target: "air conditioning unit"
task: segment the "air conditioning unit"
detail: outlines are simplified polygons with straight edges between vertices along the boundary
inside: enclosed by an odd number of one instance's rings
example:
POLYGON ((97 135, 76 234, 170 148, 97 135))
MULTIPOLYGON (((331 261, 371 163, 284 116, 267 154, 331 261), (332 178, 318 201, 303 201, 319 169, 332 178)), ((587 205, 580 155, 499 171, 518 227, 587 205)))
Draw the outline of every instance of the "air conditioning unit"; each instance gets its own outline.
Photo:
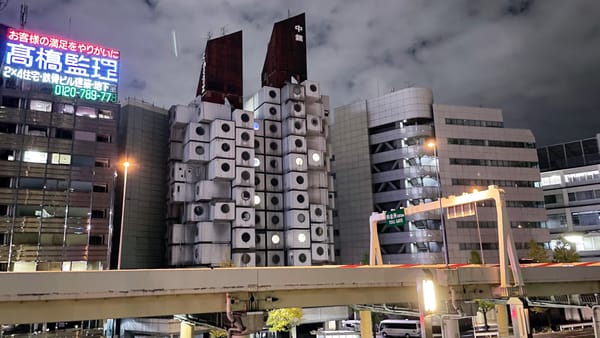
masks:
POLYGON ((319 83, 315 81, 306 80, 302 82, 302 84, 305 89, 305 93, 306 101, 311 102, 319 101, 321 98, 320 88, 320 84, 319 83))
POLYGON ((281 193, 271 193, 267 192, 265 195, 266 210, 271 211, 278 211, 283 210, 283 194, 281 193))
POLYGON ((208 162, 210 160, 209 155, 209 143, 201 142, 192 142, 185 143, 183 150, 183 162, 199 163, 203 164, 208 162))
POLYGON ((185 127, 179 126, 170 126, 169 129, 169 141, 172 142, 180 142, 184 143, 185 135, 186 131, 185 127))
POLYGON ((265 141, 264 137, 260 136, 255 136, 253 141, 254 145, 253 145, 255 152, 255 154, 259 154, 264 155, 265 153, 265 141))
POLYGON ((232 231, 232 241, 231 243, 232 249, 254 249, 256 244, 255 243, 255 230, 252 228, 233 228, 232 231))
POLYGON ((278 156, 267 156, 269 155, 265 156, 265 172, 271 174, 281 174, 283 169, 282 166, 282 158, 278 156))
POLYGON ((316 150, 310 149, 309 148, 307 153, 308 161, 308 168, 311 169, 320 169, 320 170, 324 169, 324 161, 325 161, 324 157, 325 155, 321 152, 316 150))
POLYGON ((311 246, 311 250, 312 262, 317 263, 321 263, 326 262, 329 260, 328 249, 328 244, 318 243, 313 243, 311 246))
POLYGON ((183 159, 183 143, 177 142, 169 142, 169 153, 168 160, 173 161, 173 160, 178 161, 182 161, 183 159))
POLYGON ((300 101, 288 101, 282 107, 282 120, 293 117, 300 118, 304 118, 306 117, 306 113, 304 103, 300 101))
POLYGON ((255 254, 255 263, 257 267, 264 267, 266 263, 266 252, 262 251, 256 251, 255 254))
POLYGON ((171 182, 194 183, 193 179, 192 170, 187 164, 179 162, 172 162, 169 164, 170 180, 171 182))
POLYGON ((306 153, 307 151, 306 142, 306 138, 302 136, 292 135, 288 135, 283 140, 283 154, 294 153, 306 153))
POLYGON ((231 199, 231 183, 227 181, 213 181, 204 180, 198 181, 195 185, 195 201, 209 201, 215 199, 231 199))
POLYGON ((250 167, 246 167, 236 166, 235 173, 235 177, 233 181, 233 186, 239 186, 254 187, 255 181, 255 177, 254 168, 250 167))
POLYGON ((328 238, 327 226, 323 223, 314 223, 310 225, 311 233, 311 238, 312 242, 326 242, 328 238))
POLYGON ((233 253, 232 256, 232 261, 235 267, 252 267, 256 266, 256 260, 255 253, 253 252, 241 252, 237 253, 233 253))
POLYGON ((326 138, 322 136, 307 136, 307 148, 309 149, 313 149, 324 152, 327 152, 327 145, 326 138))
POLYGON ((208 169, 208 180, 233 180, 235 177, 235 161, 232 159, 214 159, 209 162, 208 169))
POLYGON ((231 240, 231 226, 229 222, 198 222, 194 224, 194 238, 193 236, 194 243, 225 243, 229 244, 231 240))
POLYGON ((285 212, 285 229, 309 229, 310 225, 309 210, 289 210, 285 212))
POLYGON ((273 174, 266 174, 264 179, 265 191, 270 192, 282 192, 283 190, 282 184, 283 184, 281 175, 273 174))
POLYGON ((252 207, 236 207, 236 212, 235 220, 233 224, 234 227, 254 227, 256 220, 256 215, 257 211, 252 207))
POLYGON ((256 150, 255 153, 255 158, 253 159, 252 166, 255 170, 256 173, 264 173, 265 171, 265 164, 264 166, 265 159, 265 155, 262 155, 256 154, 256 150))
POLYGON ((321 204, 310 204, 310 221, 312 222, 321 223, 325 223, 327 219, 327 215, 326 214, 327 210, 325 205, 321 204))
POLYGON ((194 185, 191 183, 181 183, 178 182, 170 184, 170 202, 194 202, 194 185))
POLYGON ((290 266, 310 266, 312 262, 311 255, 311 253, 310 246, 308 250, 288 250, 287 253, 287 265, 290 266))
POLYGON ((307 161, 307 157, 305 154, 291 153, 283 156, 283 173, 287 173, 291 171, 306 172, 308 168, 307 161))
POLYGON ((191 141, 204 142, 210 142, 210 125, 202 123, 191 123, 186 126, 184 138, 184 144, 191 141))
POLYGON ((255 192, 254 188, 248 187, 233 187, 232 192, 233 197, 236 206, 247 207, 254 207, 253 200, 255 192))
POLYGON ((292 135, 303 136, 307 136, 307 125, 305 119, 297 118, 287 118, 282 124, 282 131, 284 136, 292 135))
POLYGON ((233 121, 227 120, 215 120, 210 123, 210 140, 217 138, 226 139, 235 139, 235 125, 233 121))
POLYGON ((284 251, 267 251, 266 266, 284 266, 285 262, 284 251))
POLYGON ((259 191, 264 192, 265 190, 265 174, 261 173, 256 173, 255 175, 254 186, 256 191, 259 191))
POLYGON ((284 206, 285 210, 298 209, 309 209, 309 194, 305 191, 299 191, 293 190, 287 192, 284 194, 285 202, 284 206))
POLYGON ((277 104, 273 104, 265 103, 258 108, 255 112, 255 120, 259 119, 262 120, 281 121, 281 107, 277 104))
POLYGON ((323 128, 322 119, 319 117, 315 115, 309 114, 307 114, 306 125, 307 135, 312 136, 319 136, 323 134, 323 128))
POLYGON ((255 209, 260 210, 265 210, 265 194, 266 193, 262 192, 255 191, 255 194, 253 198, 253 205, 255 209))
POLYGON ((214 221, 231 221, 235 220, 235 204, 232 202, 216 202, 210 206, 210 219, 214 221))
POLYGON ((279 139, 269 138, 265 138, 265 153, 266 155, 275 156, 281 156, 282 154, 281 140, 279 139))
POLYGON ((236 152, 235 158, 236 162, 236 166, 251 167, 254 161, 255 156, 254 149, 252 148, 248 148, 236 147, 235 153, 236 152))
POLYGON ((309 171, 308 174, 308 187, 311 188, 326 188, 328 187, 327 176, 326 172, 322 171, 309 171))
POLYGON ((167 246, 167 265, 175 267, 180 267, 189 265, 193 264, 193 244, 187 244, 185 245, 171 245, 167 246))
POLYGON ((254 120, 253 127, 255 137, 258 136, 264 137, 265 136, 264 129, 264 121, 262 120, 254 120))
POLYGON ((228 139, 217 138, 210 141, 210 161, 217 158, 224 159, 235 159, 235 141, 228 139))
POLYGON ((329 203, 328 193, 327 189, 317 188, 309 188, 308 192, 310 203, 315 204, 323 204, 328 205, 330 208, 331 206, 329 203))
POLYGON ((208 221, 209 219, 210 208, 208 203, 190 203, 186 205, 186 212, 184 222, 199 222, 208 221))
POLYGON ((200 105, 200 110, 198 116, 198 122, 204 122, 209 123, 214 120, 218 119, 225 120, 229 120, 231 117, 231 109, 229 105, 224 104, 220 104, 204 101, 200 105))
POLYGON ((251 148, 255 147, 254 140, 254 129, 236 128, 236 142, 236 146, 251 148))
POLYGON ((290 100, 297 101, 304 101, 305 93, 305 89, 303 85, 297 84, 287 83, 281 90, 281 100, 282 102, 286 102, 290 100))
POLYGON ((284 232, 280 231, 267 231, 265 237, 267 250, 279 250, 284 249, 284 232))
POLYGON ((268 211, 270 212, 266 212, 266 229, 271 230, 279 230, 283 229, 284 225, 284 213, 282 212, 278 212, 268 211))
POLYGON ((308 190, 308 176, 306 172, 289 172, 283 175, 283 185, 284 191, 295 190, 308 190))
POLYGON ((195 119, 197 112, 196 108, 188 106, 180 105, 173 105, 169 110, 169 124, 172 126, 183 127, 191 122, 196 122, 195 119))
POLYGON ((194 245, 193 250, 193 263, 197 265, 225 266, 227 266, 230 261, 231 253, 231 249, 229 244, 200 243, 194 245))
POLYGON ((237 127, 252 129, 254 126, 254 113, 249 111, 239 109, 235 109, 232 113, 232 119, 234 120, 236 128, 237 127))
POLYGON ((278 121, 274 121, 266 120, 264 122, 264 131, 265 137, 280 139, 282 136, 282 123, 278 121))
POLYGON ((266 212, 264 211, 256 211, 255 209, 254 214, 254 225, 256 229, 265 229, 266 227, 266 212))
POLYGON ((262 232, 255 232, 255 249, 258 250, 266 250, 266 233, 262 232))
POLYGON ((170 224, 167 226, 168 232, 167 237, 167 242, 169 245, 174 244, 189 244, 193 243, 194 239, 194 228, 187 224, 170 224))

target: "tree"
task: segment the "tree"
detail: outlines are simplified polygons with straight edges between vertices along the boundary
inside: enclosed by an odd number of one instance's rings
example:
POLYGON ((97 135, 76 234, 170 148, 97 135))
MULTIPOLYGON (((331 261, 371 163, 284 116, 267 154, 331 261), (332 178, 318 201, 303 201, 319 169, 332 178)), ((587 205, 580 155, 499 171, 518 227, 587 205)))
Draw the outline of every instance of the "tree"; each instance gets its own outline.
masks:
POLYGON ((481 312, 484 318, 485 331, 486 329, 486 332, 489 328, 487 317, 487 313, 495 307, 495 304, 487 300, 481 299, 476 299, 475 302, 477 303, 478 307, 478 312, 481 312))
POLYGON ((549 262, 548 252, 540 245, 534 240, 530 240, 529 245, 529 258, 530 258, 536 263, 542 263, 549 262))
POLYGON ((281 309, 275 309, 268 312, 268 318, 266 323, 269 327, 269 331, 273 332, 288 331, 292 328, 300 324, 303 313, 301 308, 283 308, 281 309))
POLYGON ((554 261, 560 263, 565 263, 576 262, 580 261, 580 255, 576 252, 575 245, 572 243, 568 242, 565 238, 561 236, 558 241, 553 251, 554 261))
POLYGON ((479 252, 474 250, 473 249, 470 253, 469 263, 472 264, 482 264, 482 260, 479 252))

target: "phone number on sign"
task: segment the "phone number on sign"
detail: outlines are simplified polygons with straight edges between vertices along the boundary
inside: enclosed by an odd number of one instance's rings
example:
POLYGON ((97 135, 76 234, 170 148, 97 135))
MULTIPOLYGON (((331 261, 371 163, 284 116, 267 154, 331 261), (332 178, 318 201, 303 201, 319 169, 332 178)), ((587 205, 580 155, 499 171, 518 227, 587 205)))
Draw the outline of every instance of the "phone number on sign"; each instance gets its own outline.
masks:
POLYGON ((94 89, 77 88, 72 86, 54 84, 53 91, 54 95, 62 96, 87 100, 94 101, 107 102, 111 102, 115 103, 117 99, 116 95, 110 92, 98 91, 94 89))

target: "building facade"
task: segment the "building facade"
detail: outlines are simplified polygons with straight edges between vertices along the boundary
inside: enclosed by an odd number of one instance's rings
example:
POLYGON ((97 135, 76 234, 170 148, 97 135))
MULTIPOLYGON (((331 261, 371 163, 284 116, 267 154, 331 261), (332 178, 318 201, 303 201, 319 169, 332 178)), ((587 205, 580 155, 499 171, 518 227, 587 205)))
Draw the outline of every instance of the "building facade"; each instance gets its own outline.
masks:
MULTIPOLYGON (((336 190, 338 198, 335 229, 339 260, 343 263, 360 263, 369 252, 369 233, 368 218, 372 211, 380 212, 436 200, 440 196, 458 195, 495 184, 505 190, 509 217, 520 257, 527 256, 528 242, 532 239, 543 244, 549 240, 547 229, 543 229, 545 216, 534 138, 529 130, 503 128, 502 111, 496 109, 450 106, 433 104, 433 95, 430 89, 410 88, 336 108, 332 138, 335 151, 334 172, 336 176, 336 190)), ((384 263, 440 263, 444 261, 443 252, 440 211, 409 216, 407 226, 391 228, 381 224, 378 229, 384 263)), ((450 263, 467 263, 472 251, 482 252, 484 262, 498 262, 497 230, 495 208, 489 203, 478 203, 476 215, 454 219, 444 219, 450 263)))
POLYGON ((117 127, 120 107, 115 103, 118 74, 118 51, 113 50, 91 44, 60 39, 66 43, 56 47, 49 46, 50 37, 42 33, 33 33, 2 26, 0 30, 0 50, 3 54, 0 117, 0 213, 2 219, 0 249, 0 268, 5 271, 61 271, 95 269, 108 269, 110 260, 117 153, 117 127), (93 50, 71 50, 67 46, 71 43, 75 46, 90 46, 93 50))
POLYGON ((561 236, 575 245, 582 261, 597 261, 600 257, 600 154, 599 150, 600 134, 594 137, 538 148, 538 156, 540 160, 541 180, 547 212, 547 225, 552 237, 552 243, 561 236))

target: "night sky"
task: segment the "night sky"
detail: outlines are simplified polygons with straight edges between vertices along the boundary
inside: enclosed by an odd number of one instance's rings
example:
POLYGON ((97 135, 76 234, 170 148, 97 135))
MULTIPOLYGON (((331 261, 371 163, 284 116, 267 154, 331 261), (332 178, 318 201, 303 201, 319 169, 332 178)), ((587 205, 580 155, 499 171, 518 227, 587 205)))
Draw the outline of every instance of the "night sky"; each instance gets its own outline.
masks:
POLYGON ((19 6, 24 2, 30 7, 26 29, 104 45, 121 50, 120 98, 134 97, 165 107, 175 104, 186 104, 194 98, 201 65, 201 56, 208 36, 216 37, 243 29, 245 96, 254 93, 260 86, 260 73, 273 23, 304 11, 307 15, 308 78, 321 82, 323 92, 330 95, 333 107, 408 87, 429 87, 434 89, 434 102, 445 104, 503 108, 506 127, 533 129, 539 146, 593 136, 600 130, 600 0, 527 0, 483 1, 451 0, 380 0, 376 1, 330 0, 285 1, 273 0, 26 0, 8 0, 8 5, 0 13, 0 22, 15 27, 19 27, 19 6), (173 42, 173 31, 176 35, 177 54, 173 42))

